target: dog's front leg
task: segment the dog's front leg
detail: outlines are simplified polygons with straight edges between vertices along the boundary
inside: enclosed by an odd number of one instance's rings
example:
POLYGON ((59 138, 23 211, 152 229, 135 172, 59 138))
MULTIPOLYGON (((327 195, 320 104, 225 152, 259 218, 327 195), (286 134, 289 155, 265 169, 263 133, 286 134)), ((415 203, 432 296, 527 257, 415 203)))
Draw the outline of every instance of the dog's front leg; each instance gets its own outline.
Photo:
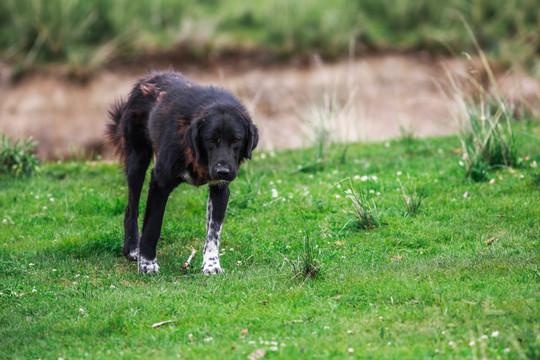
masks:
POLYGON ((223 271, 220 265, 219 254, 220 235, 224 218, 228 203, 229 195, 229 186, 227 182, 226 184, 209 185, 209 195, 207 205, 207 232, 206 241, 203 253, 203 261, 202 270, 205 275, 222 273, 223 271))

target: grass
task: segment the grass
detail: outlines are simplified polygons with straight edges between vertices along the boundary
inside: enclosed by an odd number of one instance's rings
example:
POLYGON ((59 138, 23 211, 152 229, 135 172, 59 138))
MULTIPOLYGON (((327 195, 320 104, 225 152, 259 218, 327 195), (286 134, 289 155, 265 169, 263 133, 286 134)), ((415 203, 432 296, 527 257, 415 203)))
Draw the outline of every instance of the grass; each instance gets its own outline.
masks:
POLYGON ((19 176, 26 175, 30 175, 39 170, 38 162, 34 153, 34 147, 38 144, 30 138, 22 140, 14 140, 2 133, 1 135, 0 150, 0 175, 5 174, 9 174, 19 176))
POLYGON ((461 15, 478 37, 480 45, 491 56, 509 64, 521 64, 536 74, 540 71, 538 39, 540 32, 536 0, 500 0, 484 1, 452 0, 447 1, 371 0, 353 2, 342 0, 331 2, 320 0, 290 2, 285 0, 272 1, 260 0, 249 2, 238 0, 225 1, 165 0, 148 1, 138 0, 51 0, 47 1, 27 0, 5 0, 0 3, 0 49, 4 57, 21 70, 40 64, 67 63, 75 69, 82 68, 96 69, 115 58, 129 59, 134 53, 168 49, 177 51, 179 56, 205 57, 232 47, 267 49, 277 57, 288 57, 298 54, 318 54, 325 58, 333 59, 373 50, 429 51, 435 53, 449 53, 474 50, 473 46, 461 21, 461 15))
POLYGON ((126 200, 126 186, 117 164, 72 162, 43 164, 40 174, 19 178, 2 176, 0 184, 0 358, 193 358, 244 358, 263 347, 267 358, 283 359, 298 358, 536 358, 540 355, 539 294, 540 191, 533 180, 539 171, 530 164, 540 159, 538 123, 516 128, 516 134, 525 133, 520 151, 529 157, 519 169, 500 168, 495 174, 495 183, 464 183, 457 137, 416 139, 414 148, 397 140, 384 144, 350 144, 345 161, 336 161, 317 172, 299 172, 296 167, 313 159, 312 149, 254 154, 231 186, 231 200, 222 234, 222 265, 227 273, 207 278, 200 271, 204 235, 206 189, 182 186, 173 193, 166 211, 158 254, 162 272, 154 276, 138 276, 135 265, 121 257, 123 212, 126 200), (336 183, 348 177, 356 188, 367 187, 376 193, 377 208, 384 211, 384 223, 377 229, 359 231, 347 226, 351 204, 336 183), (403 216, 397 172, 408 173, 430 191, 415 217, 403 216), (321 276, 298 279, 285 259, 302 259, 301 254, 322 271, 321 276), (193 248, 199 250, 188 270, 181 268, 193 248), (173 320, 153 329, 153 323, 173 320), (377 180, 361 181, 366 175, 377 180))

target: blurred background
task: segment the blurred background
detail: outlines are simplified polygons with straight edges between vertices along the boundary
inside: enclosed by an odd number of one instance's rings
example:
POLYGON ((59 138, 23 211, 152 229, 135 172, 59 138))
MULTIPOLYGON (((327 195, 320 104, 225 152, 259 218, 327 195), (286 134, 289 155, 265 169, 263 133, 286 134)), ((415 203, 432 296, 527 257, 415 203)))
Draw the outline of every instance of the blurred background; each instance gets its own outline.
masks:
POLYGON ((374 141, 398 137, 448 134, 456 130, 448 90, 455 76, 463 76, 490 87, 495 85, 489 78, 492 71, 497 81, 496 88, 516 107, 537 118, 540 101, 540 5, 537 0, 299 0, 251 1, 227 0, 1 0, 0 5, 0 132, 16 139, 32 136, 38 142, 37 151, 40 159, 109 158, 111 154, 103 142, 107 108, 115 99, 126 96, 134 82, 150 70, 174 69, 198 82, 222 86, 234 92, 245 102, 261 131, 261 148, 269 150, 309 145, 321 128, 336 141, 374 141), (485 53, 489 68, 479 58, 485 53))

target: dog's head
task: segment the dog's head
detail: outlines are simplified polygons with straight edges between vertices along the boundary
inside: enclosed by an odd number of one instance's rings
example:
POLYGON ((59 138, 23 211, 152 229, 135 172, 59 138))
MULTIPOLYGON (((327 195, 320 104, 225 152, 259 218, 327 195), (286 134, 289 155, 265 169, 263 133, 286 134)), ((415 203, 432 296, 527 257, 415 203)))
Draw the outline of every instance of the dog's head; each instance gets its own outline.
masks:
POLYGON ((240 164, 246 159, 251 159, 253 150, 258 142, 258 131, 245 110, 232 105, 213 105, 194 118, 191 124, 186 131, 185 140, 195 156, 196 161, 207 168, 212 180, 232 181, 236 178, 240 164))

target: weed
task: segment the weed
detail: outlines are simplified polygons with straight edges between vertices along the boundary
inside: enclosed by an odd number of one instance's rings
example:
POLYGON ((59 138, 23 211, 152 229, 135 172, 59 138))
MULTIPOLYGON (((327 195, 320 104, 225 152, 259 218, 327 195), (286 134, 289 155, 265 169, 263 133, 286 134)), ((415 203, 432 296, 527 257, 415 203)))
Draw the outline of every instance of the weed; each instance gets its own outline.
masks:
POLYGON ((499 167, 510 167, 518 165, 518 153, 513 128, 516 119, 515 112, 510 111, 507 102, 500 94, 497 83, 484 53, 479 46, 471 31, 470 36, 477 48, 482 64, 483 70, 487 75, 490 84, 484 85, 471 74, 463 75, 464 85, 460 85, 458 80, 448 72, 451 88, 451 92, 448 97, 452 112, 459 129, 459 134, 462 150, 465 169, 465 177, 476 182, 488 180, 488 172, 499 167), (465 85, 472 87, 474 95, 469 95, 465 89, 465 85))
POLYGON ((30 138, 24 139, 21 143, 20 139, 13 142, 13 140, 2 133, 2 140, 0 148, 0 174, 5 173, 18 176, 23 175, 30 175, 37 171, 38 171, 38 162, 33 151, 37 143, 30 138))
POLYGON ((304 234, 304 239, 302 252, 295 261, 288 260, 292 268, 293 274, 293 279, 303 279, 304 281, 310 278, 317 278, 320 274, 320 270, 321 270, 319 261, 317 257, 317 253, 314 246, 310 236, 310 233, 306 231, 304 234))
POLYGON ((403 204, 405 209, 405 213, 407 216, 411 216, 415 215, 418 211, 421 205, 423 200, 425 199, 426 195, 424 187, 421 187, 417 192, 417 185, 415 181, 412 186, 404 187, 400 179, 398 177, 398 181, 401 187, 403 204))
POLYGON ((368 193, 362 190, 356 191, 350 178, 340 181, 340 185, 346 180, 348 180, 348 187, 344 192, 346 196, 352 203, 354 211, 352 212, 355 218, 356 229, 366 230, 374 229, 380 227, 380 213, 373 199, 370 199, 368 193))

